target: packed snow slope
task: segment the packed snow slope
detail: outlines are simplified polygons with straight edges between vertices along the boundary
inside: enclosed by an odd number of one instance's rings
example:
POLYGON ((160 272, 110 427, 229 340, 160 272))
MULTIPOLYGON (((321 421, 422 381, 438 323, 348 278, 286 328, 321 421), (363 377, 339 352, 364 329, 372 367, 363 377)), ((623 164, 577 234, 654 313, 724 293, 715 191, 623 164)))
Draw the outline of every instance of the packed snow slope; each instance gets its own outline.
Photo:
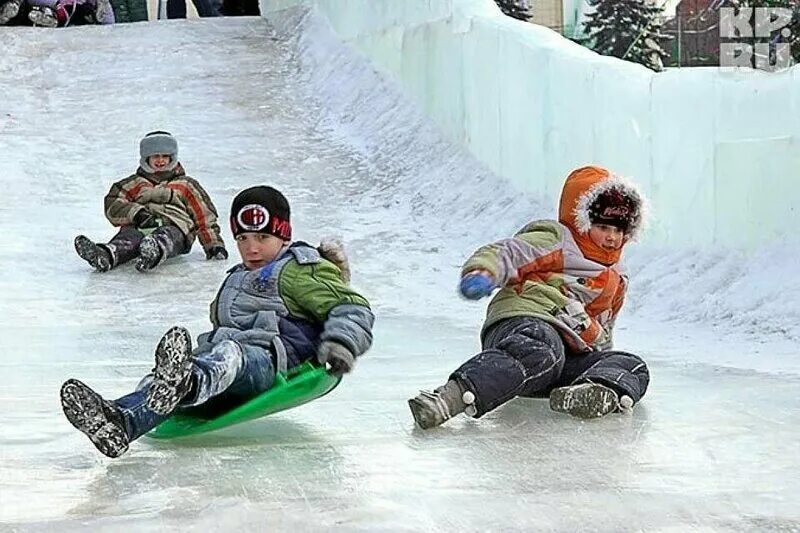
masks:
MULTIPOLYGON (((0 529, 16 531, 143 530, 251 530, 446 531, 790 530, 800 527, 798 461, 800 361, 796 352, 799 293, 793 273, 798 253, 781 239, 751 250, 636 244, 629 251, 633 288, 616 337, 619 347, 639 353, 651 364, 652 387, 633 415, 583 423, 550 412, 543 400, 517 400, 477 421, 462 418, 429 433, 416 430, 404 401, 420 388, 433 388, 476 349, 485 303, 465 303, 454 294, 460 263, 478 245, 511 233, 529 219, 554 215, 554 198, 519 189, 484 166, 462 145, 452 142, 392 81, 339 41, 319 15, 295 8, 260 19, 182 21, 45 31, 9 27, 0 34, 0 188, 0 374, 0 529), (167 129, 177 136, 185 169, 204 184, 224 217, 237 190, 263 182, 281 188, 291 200, 296 237, 314 243, 326 235, 341 235, 350 251, 355 284, 371 301, 377 316, 374 348, 335 392, 312 404, 260 421, 183 442, 139 441, 119 460, 106 460, 62 418, 57 393, 62 380, 77 376, 110 398, 125 394, 152 365, 152 352, 161 334, 176 323, 198 334, 208 328, 208 304, 233 260, 208 263, 198 249, 145 275, 128 266, 96 275, 73 253, 72 240, 79 232, 104 240, 114 233, 102 214, 102 198, 112 183, 136 169, 138 138, 152 129, 167 129)), ((685 232, 701 230, 687 218, 685 232)))

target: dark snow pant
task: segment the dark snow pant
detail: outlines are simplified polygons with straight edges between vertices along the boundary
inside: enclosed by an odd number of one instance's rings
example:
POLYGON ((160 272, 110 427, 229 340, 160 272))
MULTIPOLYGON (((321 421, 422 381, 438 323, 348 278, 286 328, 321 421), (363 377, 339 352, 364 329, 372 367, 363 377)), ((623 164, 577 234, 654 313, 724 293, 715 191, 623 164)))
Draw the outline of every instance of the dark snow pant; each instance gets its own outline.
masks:
MULTIPOLYGON (((103 245, 112 255, 112 268, 123 264, 137 257, 139 253, 139 246, 146 235, 134 226, 123 226, 119 231, 107 244, 103 245)), ((180 229, 171 225, 165 225, 155 229, 151 234, 159 243, 162 249, 166 251, 166 259, 188 252, 187 241, 180 229)))
MULTIPOLYGON (((260 348, 241 344, 228 340, 215 345, 209 350, 196 353, 193 358, 192 377, 192 387, 188 395, 179 405, 179 410, 202 416, 213 417, 266 391, 273 385, 276 371, 272 353, 260 348)), ((147 408, 147 392, 152 381, 152 375, 148 375, 140 382, 135 391, 114 401, 115 405, 121 410, 129 439, 133 441, 156 427, 171 415, 160 415, 147 408)))
POLYGON ((260 9, 258 0, 223 0, 221 12, 224 16, 260 16, 260 9))
MULTIPOLYGON (((167 19, 186 19, 187 3, 190 0, 162 0, 167 2, 167 19)), ((197 12, 200 17, 215 17, 220 16, 218 9, 214 5, 211 0, 192 0, 197 12)))
POLYGON ((586 382, 600 383, 611 388, 621 395, 628 395, 637 403, 645 394, 649 381, 649 371, 641 358, 633 354, 620 351, 599 351, 575 354, 567 351, 559 333, 553 326, 540 319, 532 317, 515 317, 498 322, 490 327, 483 337, 483 351, 466 362, 450 376, 476 396, 475 406, 479 417, 517 396, 544 396, 557 387, 586 382))

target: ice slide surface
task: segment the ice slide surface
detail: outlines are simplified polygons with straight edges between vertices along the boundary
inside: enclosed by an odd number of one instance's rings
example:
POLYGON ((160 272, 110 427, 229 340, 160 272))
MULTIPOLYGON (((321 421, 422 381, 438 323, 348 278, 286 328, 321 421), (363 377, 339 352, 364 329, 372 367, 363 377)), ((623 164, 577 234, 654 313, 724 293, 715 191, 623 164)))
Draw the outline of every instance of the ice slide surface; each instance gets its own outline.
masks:
POLYGON ((584 423, 550 412, 542 400, 517 400, 477 421, 461 418, 428 433, 415 429, 405 401, 420 388, 434 387, 476 349, 484 305, 459 301, 454 289, 461 260, 480 243, 509 234, 530 218, 551 216, 555 207, 517 192, 439 134, 391 84, 346 50, 331 48, 331 63, 343 64, 342 99, 362 103, 332 114, 333 101, 315 95, 316 73, 306 70, 292 27, 255 18, 45 31, 4 29, 0 37, 0 290, 0 531, 156 530, 531 531, 791 531, 800 528, 800 429, 800 370, 794 325, 767 321, 763 295, 784 294, 783 312, 797 313, 798 294, 783 290, 794 268, 785 249, 750 256, 749 267, 762 270, 748 313, 735 313, 737 300, 698 296, 701 286, 715 286, 718 294, 742 294, 746 268, 723 253, 633 248, 629 252, 635 286, 617 334, 617 345, 640 353, 651 364, 652 390, 631 417, 616 416, 584 423), (152 353, 161 334, 174 324, 186 325, 195 335, 208 328, 207 309, 229 263, 206 262, 199 249, 144 276, 129 266, 98 276, 73 254, 72 239, 78 232, 105 239, 113 234, 102 214, 102 197, 112 182, 135 169, 138 137, 160 127, 177 135, 185 168, 205 185, 224 217, 237 190, 255 183, 273 183, 291 198, 296 237, 313 242, 330 233, 344 237, 354 268, 354 282, 372 301, 378 317, 375 346, 337 390, 315 403, 267 419, 181 442, 139 441, 119 460, 105 459, 61 415, 57 392, 62 380, 77 376, 110 398, 124 394, 152 366, 152 353))

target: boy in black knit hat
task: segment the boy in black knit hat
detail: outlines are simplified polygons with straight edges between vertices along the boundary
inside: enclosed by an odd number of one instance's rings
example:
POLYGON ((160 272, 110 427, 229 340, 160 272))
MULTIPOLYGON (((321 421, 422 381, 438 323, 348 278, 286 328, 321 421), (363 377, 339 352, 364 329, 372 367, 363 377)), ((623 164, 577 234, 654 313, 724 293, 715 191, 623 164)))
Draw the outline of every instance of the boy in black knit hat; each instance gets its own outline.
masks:
POLYGON ((171 257, 188 253, 196 237, 200 240, 208 259, 223 260, 229 258, 217 222, 217 211, 208 194, 197 181, 186 175, 178 159, 178 145, 174 137, 166 131, 156 131, 147 134, 140 142, 140 163, 136 173, 114 184, 105 198, 105 214, 111 224, 121 228, 107 244, 95 243, 82 234, 75 238, 75 247, 78 255, 98 271, 104 272, 138 257, 135 268, 140 271, 151 270, 171 257))
POLYGON ((190 335, 184 328, 174 327, 165 334, 155 351, 155 370, 141 381, 136 391, 112 402, 106 400, 80 381, 69 379, 61 388, 61 402, 67 419, 88 437, 101 452, 110 457, 117 457, 126 451, 130 442, 154 428, 173 413, 179 406, 218 410, 238 405, 270 389, 277 374, 311 359, 328 366, 331 373, 341 375, 351 371, 355 362, 371 345, 373 316, 366 299, 350 288, 339 265, 344 259, 342 250, 324 244, 318 249, 301 242, 292 242, 289 203, 275 188, 260 186, 241 191, 233 201, 229 222, 243 263, 231 269, 211 305, 212 330, 198 337, 198 347, 192 352, 190 335))

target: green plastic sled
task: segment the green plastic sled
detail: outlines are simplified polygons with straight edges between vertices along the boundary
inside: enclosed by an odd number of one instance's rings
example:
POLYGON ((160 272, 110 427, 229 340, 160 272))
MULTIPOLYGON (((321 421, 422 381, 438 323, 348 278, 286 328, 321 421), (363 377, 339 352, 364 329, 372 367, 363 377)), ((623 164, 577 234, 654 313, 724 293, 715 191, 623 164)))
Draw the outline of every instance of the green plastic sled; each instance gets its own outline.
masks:
POLYGON ((182 413, 176 414, 163 422, 147 435, 156 439, 169 439, 205 433, 265 416, 301 405, 327 394, 339 384, 341 378, 333 376, 322 367, 307 362, 283 374, 278 374, 273 385, 269 390, 241 405, 213 418, 207 418, 191 413, 182 413))

